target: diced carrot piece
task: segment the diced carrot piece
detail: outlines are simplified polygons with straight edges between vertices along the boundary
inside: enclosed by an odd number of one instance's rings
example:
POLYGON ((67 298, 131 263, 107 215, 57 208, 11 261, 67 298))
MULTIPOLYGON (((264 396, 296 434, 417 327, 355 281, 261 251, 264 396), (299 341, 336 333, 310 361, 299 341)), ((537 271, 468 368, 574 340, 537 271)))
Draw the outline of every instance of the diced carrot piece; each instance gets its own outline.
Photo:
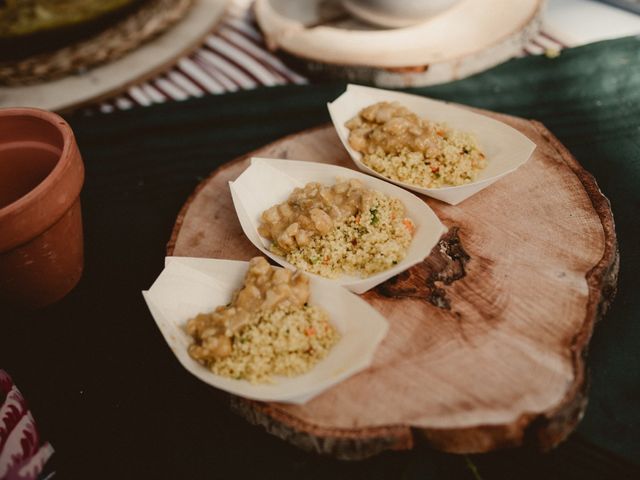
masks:
POLYGON ((406 229, 412 234, 413 234, 415 230, 415 226, 413 222, 408 218, 404 218, 406 219, 403 219, 403 223, 406 229))

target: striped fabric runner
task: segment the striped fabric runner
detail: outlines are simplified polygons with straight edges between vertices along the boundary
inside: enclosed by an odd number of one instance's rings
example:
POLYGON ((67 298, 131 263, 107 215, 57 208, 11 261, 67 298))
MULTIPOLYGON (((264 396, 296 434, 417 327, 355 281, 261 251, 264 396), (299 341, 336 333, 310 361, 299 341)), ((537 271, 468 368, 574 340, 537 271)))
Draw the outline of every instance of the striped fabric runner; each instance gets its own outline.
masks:
MULTIPOLYGON (((125 94, 99 105, 99 110, 105 114, 117 109, 124 110, 131 108, 135 105, 147 106, 168 101, 179 101, 208 94, 221 94, 244 89, 293 83, 298 84, 307 83, 307 78, 290 69, 276 56, 267 49, 250 7, 253 0, 233 0, 228 7, 227 14, 196 52, 179 60, 173 68, 164 74, 150 81, 131 87, 125 94)), ((555 53, 566 46, 542 31, 523 50, 519 56, 555 53)))

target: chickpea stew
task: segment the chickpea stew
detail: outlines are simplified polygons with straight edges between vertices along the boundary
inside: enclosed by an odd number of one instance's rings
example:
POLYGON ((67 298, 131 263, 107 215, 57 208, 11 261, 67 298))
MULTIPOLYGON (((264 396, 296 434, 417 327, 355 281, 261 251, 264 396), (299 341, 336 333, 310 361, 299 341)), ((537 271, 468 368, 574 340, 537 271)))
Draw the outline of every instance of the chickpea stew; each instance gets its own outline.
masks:
POLYGON ((296 188, 284 202, 273 206, 263 212, 258 232, 272 242, 270 249, 274 253, 284 256, 291 264, 303 270, 330 278, 335 278, 343 274, 351 274, 366 277, 390 268, 400 262, 405 256, 415 230, 415 224, 406 215, 404 206, 400 201, 375 190, 367 188, 357 179, 339 180, 332 186, 311 181, 301 188, 296 188))
POLYGON ((229 304, 217 307, 212 313, 202 313, 187 321, 186 331, 194 340, 188 349, 190 356, 211 369, 214 373, 237 379, 244 379, 256 383, 269 382, 272 375, 292 376, 306 372, 325 356, 339 338, 338 332, 329 321, 327 314, 319 307, 309 305, 309 278, 302 273, 273 267, 262 257, 256 257, 251 260, 242 287, 235 292, 229 304))
POLYGON ((348 141, 351 147, 362 154, 362 162, 381 175, 390 179, 426 188, 435 188, 464 185, 475 180, 479 172, 486 167, 486 158, 472 135, 449 128, 446 124, 431 122, 422 118, 397 102, 378 102, 363 109, 344 125, 350 130, 348 141))

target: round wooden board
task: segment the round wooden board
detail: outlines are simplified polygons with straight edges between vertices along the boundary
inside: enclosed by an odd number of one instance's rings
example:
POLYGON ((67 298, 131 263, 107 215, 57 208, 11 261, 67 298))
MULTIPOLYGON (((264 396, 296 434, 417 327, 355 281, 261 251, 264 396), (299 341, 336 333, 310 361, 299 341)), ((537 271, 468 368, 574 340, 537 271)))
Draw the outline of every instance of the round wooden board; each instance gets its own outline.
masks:
POLYGON ((180 21, 158 37, 116 60, 89 70, 84 73, 33 85, 0 87, 0 108, 13 107, 32 107, 55 111, 67 111, 114 96, 133 85, 154 77, 171 66, 181 57, 188 54, 198 47, 224 13, 229 0, 198 0, 180 21))
MULTIPOLYGON (((348 459, 364 458, 386 449, 411 449, 415 434, 421 434, 433 447, 450 452, 484 452, 503 447, 531 444, 543 449, 554 447, 572 431, 586 407, 585 352, 595 321, 603 314, 614 295, 618 268, 617 246, 610 204, 599 190, 594 179, 540 123, 483 111, 523 132, 538 145, 531 159, 521 168, 456 207, 424 198, 450 230, 423 262, 362 296, 389 319, 390 329, 370 368, 300 406, 258 402, 232 397, 232 407, 250 421, 303 448, 348 459)), ((245 238, 235 214, 227 183, 237 177, 249 163, 248 155, 222 166, 200 185, 180 212, 168 248, 169 255, 249 260, 259 251, 245 238)), ((252 156, 300 159, 353 167, 332 126, 326 126, 295 134, 253 152, 252 156)))
POLYGON ((409 27, 386 29, 369 25, 354 18, 346 11, 339 0, 312 0, 305 2, 293 0, 255 0, 256 19, 271 50, 280 50, 288 60, 311 75, 340 79, 386 87, 422 86, 456 80, 487 69, 522 53, 524 47, 540 30, 544 8, 544 0, 461 0, 451 8, 420 23, 409 27))

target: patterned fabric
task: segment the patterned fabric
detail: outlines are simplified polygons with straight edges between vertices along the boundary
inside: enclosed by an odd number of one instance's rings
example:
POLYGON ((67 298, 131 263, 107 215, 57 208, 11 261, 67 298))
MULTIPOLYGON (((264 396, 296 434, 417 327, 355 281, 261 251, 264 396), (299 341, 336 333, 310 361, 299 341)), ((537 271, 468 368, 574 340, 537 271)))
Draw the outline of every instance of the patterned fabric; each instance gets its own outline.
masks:
MULTIPOLYGON (((100 112, 107 113, 117 109, 126 110, 136 105, 147 106, 168 101, 179 101, 208 94, 221 94, 244 89, 293 83, 298 84, 307 83, 307 78, 289 68, 275 55, 269 51, 255 21, 251 7, 252 0, 233 0, 230 4, 225 17, 196 52, 179 60, 174 68, 152 80, 132 87, 124 94, 99 106, 100 112)), ((544 54, 561 50, 565 45, 541 31, 523 50, 519 56, 544 54)))
POLYGON ((0 370, 0 480, 34 480, 42 477, 45 465, 54 452, 52 446, 47 442, 41 443, 34 419, 23 397, 11 378, 4 370, 0 370))

